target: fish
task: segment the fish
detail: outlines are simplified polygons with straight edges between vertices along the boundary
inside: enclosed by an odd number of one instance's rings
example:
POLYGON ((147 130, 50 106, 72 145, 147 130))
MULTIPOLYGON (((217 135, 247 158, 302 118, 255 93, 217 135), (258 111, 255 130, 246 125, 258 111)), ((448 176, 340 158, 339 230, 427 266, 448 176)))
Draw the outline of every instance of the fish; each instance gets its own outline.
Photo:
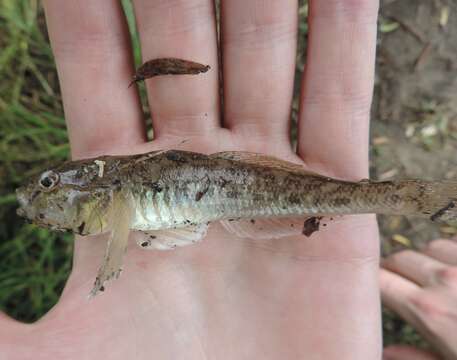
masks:
POLYGON ((204 154, 179 150, 162 150, 127 156, 103 156, 85 160, 69 161, 41 173, 17 190, 19 206, 17 213, 37 225, 60 231, 68 231, 84 236, 110 233, 104 259, 95 281, 91 297, 104 289, 105 281, 119 277, 130 231, 143 232, 137 243, 142 249, 169 250, 199 242, 204 238, 210 225, 218 222, 235 237, 268 239, 300 234, 308 237, 318 230, 322 217, 350 214, 396 214, 426 217, 433 221, 457 220, 457 182, 412 180, 379 181, 363 180, 357 182, 340 180, 305 170, 304 166, 263 154, 237 151, 204 154))

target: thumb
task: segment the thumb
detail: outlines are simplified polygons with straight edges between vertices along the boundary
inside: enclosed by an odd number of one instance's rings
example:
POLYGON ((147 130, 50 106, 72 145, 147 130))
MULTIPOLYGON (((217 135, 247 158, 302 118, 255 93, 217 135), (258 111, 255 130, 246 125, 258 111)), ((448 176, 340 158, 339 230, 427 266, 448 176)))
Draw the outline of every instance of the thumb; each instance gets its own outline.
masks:
POLYGON ((427 351, 421 350, 411 346, 405 345, 392 345, 385 348, 383 352, 383 360, 439 360, 440 358, 439 356, 427 351))
POLYGON ((2 312, 0 312, 0 352, 4 358, 9 359, 17 359, 21 358, 24 347, 24 341, 27 337, 28 331, 34 324, 25 324, 15 320, 2 312))

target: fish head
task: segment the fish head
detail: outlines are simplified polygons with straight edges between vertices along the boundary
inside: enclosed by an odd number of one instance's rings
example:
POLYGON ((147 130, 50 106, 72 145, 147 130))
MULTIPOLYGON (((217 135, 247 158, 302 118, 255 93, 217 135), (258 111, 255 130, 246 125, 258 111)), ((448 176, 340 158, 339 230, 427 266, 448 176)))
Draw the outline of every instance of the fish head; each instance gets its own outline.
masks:
POLYGON ((113 186, 107 177, 100 173, 100 163, 95 163, 91 160, 68 162, 56 168, 48 169, 30 179, 28 183, 16 190, 17 198, 20 206, 17 211, 18 215, 37 225, 55 230, 68 231, 83 235, 100 233, 107 230, 109 206, 112 200, 113 186))

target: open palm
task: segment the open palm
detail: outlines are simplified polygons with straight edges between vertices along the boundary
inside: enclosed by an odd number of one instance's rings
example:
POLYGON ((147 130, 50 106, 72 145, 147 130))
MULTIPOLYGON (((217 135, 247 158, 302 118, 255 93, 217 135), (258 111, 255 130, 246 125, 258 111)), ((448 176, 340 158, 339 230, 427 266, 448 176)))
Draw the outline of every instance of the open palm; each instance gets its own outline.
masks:
MULTIPOLYGON (((208 153, 229 150, 245 150, 266 153, 304 164, 315 171, 346 179, 367 178, 368 126, 373 80, 377 7, 377 0, 310 0, 310 31, 307 64, 303 81, 298 129, 298 152, 293 152, 289 137, 289 121, 294 79, 298 5, 296 0, 234 0, 222 2, 221 42, 224 105, 220 99, 218 48, 214 4, 209 0, 174 1, 134 0, 144 59, 176 57, 212 65, 209 72, 198 76, 160 77, 146 81, 154 126, 154 142, 147 142, 138 94, 134 88, 126 89, 133 73, 130 44, 124 17, 118 1, 89 1, 67 2, 47 0, 45 6, 49 31, 58 66, 73 157, 79 158, 108 153, 133 153, 175 147, 185 138, 187 142, 179 148, 208 153)), ((32 325, 24 325, 0 317, 1 359, 58 359, 283 359, 374 359, 380 357, 381 349, 377 227, 373 216, 352 216, 330 224, 326 229, 308 238, 302 236, 270 241, 237 239, 213 224, 208 235, 200 244, 166 252, 141 251, 131 240, 121 278, 108 284, 106 292, 89 301, 87 297, 103 255, 105 238, 76 238, 73 271, 60 301, 43 319, 32 325)))

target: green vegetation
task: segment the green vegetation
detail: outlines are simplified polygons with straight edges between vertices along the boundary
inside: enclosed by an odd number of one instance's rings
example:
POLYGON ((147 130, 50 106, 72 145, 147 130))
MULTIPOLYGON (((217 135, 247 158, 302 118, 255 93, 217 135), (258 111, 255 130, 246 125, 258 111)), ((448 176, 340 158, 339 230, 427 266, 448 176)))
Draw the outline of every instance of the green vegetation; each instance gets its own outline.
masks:
POLYGON ((52 53, 47 41, 43 12, 37 1, 23 1, 1 0, 0 6, 0 197, 0 307, 12 316, 25 321, 32 321, 37 319, 57 301, 71 267, 72 236, 58 234, 26 224, 16 216, 16 203, 14 189, 31 175, 41 170, 47 163, 59 161, 67 158, 69 149, 57 79, 52 53))

